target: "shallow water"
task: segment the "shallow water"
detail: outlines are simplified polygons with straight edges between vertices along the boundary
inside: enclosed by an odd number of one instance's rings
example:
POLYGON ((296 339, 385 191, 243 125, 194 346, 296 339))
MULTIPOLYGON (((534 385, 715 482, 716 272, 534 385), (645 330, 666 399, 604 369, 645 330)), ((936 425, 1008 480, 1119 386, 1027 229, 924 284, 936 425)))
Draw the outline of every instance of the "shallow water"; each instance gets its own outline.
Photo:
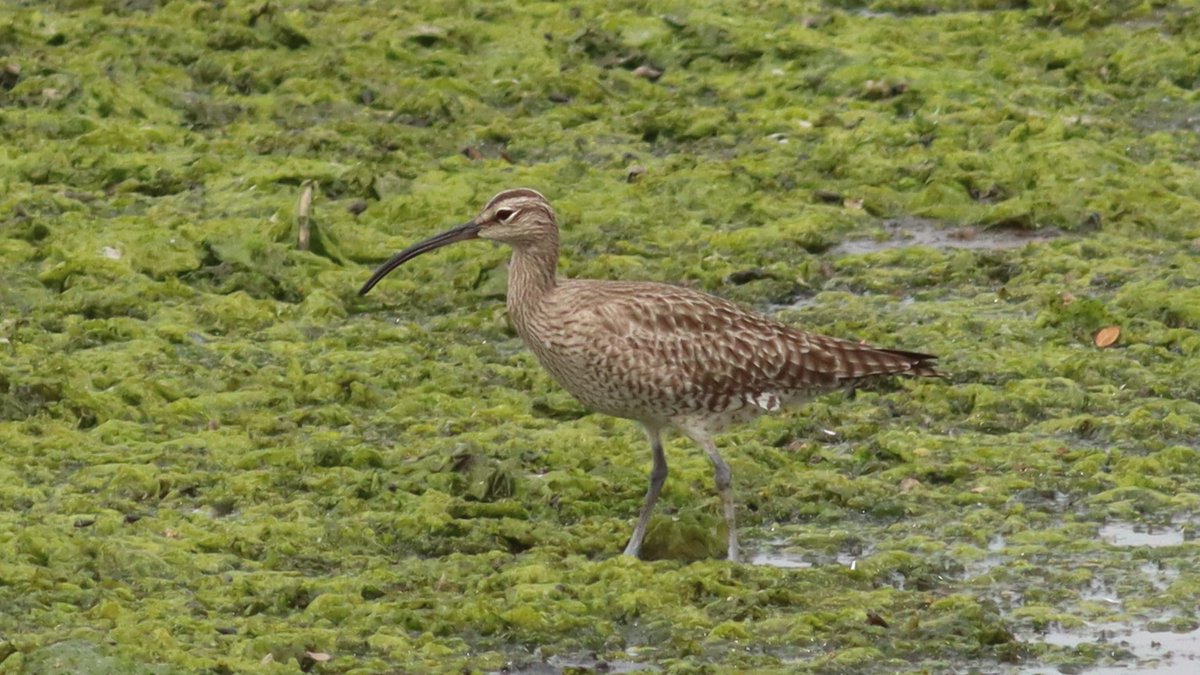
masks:
POLYGON ((887 250, 910 247, 927 247, 950 250, 1003 250, 1050 242, 1060 237, 1061 233, 1048 230, 1027 230, 1007 228, 990 229, 975 227, 953 226, 931 220, 912 217, 884 221, 878 236, 867 238, 855 238, 840 242, 829 251, 833 256, 856 255, 865 255, 887 250))
MULTIPOLYGON (((1049 632, 1040 638, 1048 644, 1070 648, 1077 648, 1084 645, 1096 645, 1120 657, 1120 661, 1112 665, 1087 667, 1071 671, 1086 675, 1117 675, 1135 672, 1147 672, 1156 675, 1193 675, 1200 671, 1200 630, 1178 633, 1167 631, 1154 631, 1118 624, 1111 624, 1074 631, 1049 632)), ((1055 669, 1039 668, 1026 668, 1017 672, 1026 675, 1061 672, 1055 669)))
POLYGON ((1111 667, 1159 658, 1140 631, 1166 626, 1187 635, 1200 591, 1193 521, 1200 489, 1200 202, 1193 55, 1200 17, 1187 3, 874 1, 869 19, 837 2, 737 3, 534 3, 515 11, 481 2, 119 1, 0 4, 0 543, 0 670, 148 672, 495 672, 510 664, 556 669, 616 667, 743 672, 997 671, 1012 663, 1111 667), (468 242, 411 262, 364 298, 357 288, 391 253, 469 217, 497 190, 526 185, 549 196, 562 222, 560 272, 571 277, 679 282, 760 309, 808 299, 786 318, 813 332, 940 355, 946 380, 878 382, 723 434, 752 565, 727 563, 709 461, 685 440, 669 439, 670 474, 646 543, 652 562, 619 556, 645 490, 649 453, 636 424, 587 413, 542 372, 506 317, 504 249, 468 242), (1130 657, 1114 661, 1090 626, 1130 630, 1130 657), (308 185, 309 248, 298 250, 300 203, 308 185), (1119 325, 1121 340, 1098 351, 1095 332, 1119 325))
POLYGON ((1105 523, 1099 530, 1099 535, 1107 541, 1117 546, 1142 547, 1154 548, 1159 547, 1180 545, 1186 541, 1183 528, 1173 526, 1157 527, 1148 524, 1121 522, 1105 523))

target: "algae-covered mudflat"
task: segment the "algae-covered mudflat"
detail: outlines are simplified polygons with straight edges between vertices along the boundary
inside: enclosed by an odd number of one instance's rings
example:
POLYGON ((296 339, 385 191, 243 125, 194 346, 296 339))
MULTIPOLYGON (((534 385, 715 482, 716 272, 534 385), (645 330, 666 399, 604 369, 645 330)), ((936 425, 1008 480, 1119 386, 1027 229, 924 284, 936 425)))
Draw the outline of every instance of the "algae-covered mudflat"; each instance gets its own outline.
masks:
POLYGON ((61 0, 0 5, 0 673, 598 672, 653 668, 666 672, 1065 672, 1194 664, 1200 614, 1200 9, 1195 2, 1048 0, 881 0, 874 2, 489 2, 61 0), (640 562, 619 556, 644 493, 650 453, 634 423, 588 414, 543 374, 509 328, 503 303, 506 251, 476 241, 411 262, 363 299, 355 293, 374 267, 400 247, 469 218, 500 188, 536 187, 559 209, 565 275, 674 281, 728 297, 814 331, 941 355, 947 380, 885 383, 736 428, 721 439, 734 475, 747 562, 723 562, 720 505, 705 457, 687 440, 669 441, 670 476, 640 562), (310 250, 297 250, 299 201, 311 184, 310 250))

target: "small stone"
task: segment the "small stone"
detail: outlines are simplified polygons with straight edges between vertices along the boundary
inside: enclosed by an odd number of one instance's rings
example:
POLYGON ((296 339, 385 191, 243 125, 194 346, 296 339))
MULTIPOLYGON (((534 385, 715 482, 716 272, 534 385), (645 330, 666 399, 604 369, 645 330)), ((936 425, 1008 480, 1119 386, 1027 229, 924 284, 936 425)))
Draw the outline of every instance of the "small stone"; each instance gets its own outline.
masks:
POLYGON ((412 28, 408 33, 407 38, 425 47, 429 47, 447 38, 448 34, 446 30, 437 26, 426 24, 421 24, 412 28))
POLYGON ((19 82, 21 73, 21 68, 19 64, 13 63, 9 63, 0 68, 0 89, 7 91, 12 89, 19 82))
POLYGON ((752 268, 744 270, 736 271, 728 275, 728 282, 737 285, 743 285, 750 282, 769 278, 773 278, 771 274, 760 268, 752 268))
POLYGON ((663 74, 663 70, 644 64, 632 70, 634 75, 648 80, 655 83, 663 74))
POLYGON ((844 197, 841 193, 834 191, 822 189, 818 189, 813 192, 814 199, 818 202, 828 204, 839 204, 843 202, 844 197))

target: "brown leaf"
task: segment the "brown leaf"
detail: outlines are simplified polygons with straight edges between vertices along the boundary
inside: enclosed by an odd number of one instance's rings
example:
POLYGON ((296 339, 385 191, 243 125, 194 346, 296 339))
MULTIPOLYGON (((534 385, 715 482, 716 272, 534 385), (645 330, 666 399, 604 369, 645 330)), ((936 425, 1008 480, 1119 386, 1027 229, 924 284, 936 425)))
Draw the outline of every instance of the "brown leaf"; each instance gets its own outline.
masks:
POLYGON ((1094 343, 1098 348, 1103 349, 1113 345, 1120 337, 1120 326, 1108 326, 1098 331, 1094 337, 1094 343))
POLYGON ((463 155, 474 161, 478 161, 483 159, 482 153, 478 149, 468 146, 462 148, 460 151, 463 155))
POLYGON ((885 628, 889 627, 889 623, 878 614, 874 612, 867 612, 866 624, 885 628))
POLYGON ((305 654, 314 661, 319 662, 329 662, 332 658, 331 654, 320 652, 306 651, 305 654))

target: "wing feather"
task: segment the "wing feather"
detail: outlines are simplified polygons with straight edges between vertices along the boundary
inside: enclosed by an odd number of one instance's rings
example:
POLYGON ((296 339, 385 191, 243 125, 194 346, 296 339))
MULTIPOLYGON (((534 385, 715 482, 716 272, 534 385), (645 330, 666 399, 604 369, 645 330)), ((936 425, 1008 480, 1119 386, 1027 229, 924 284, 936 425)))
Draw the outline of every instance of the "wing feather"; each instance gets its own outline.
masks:
POLYGON ((723 410, 746 401, 767 410, 780 406, 778 400, 816 389, 833 388, 843 381, 890 374, 937 375, 931 363, 935 357, 920 353, 880 349, 859 343, 803 332, 752 312, 724 299, 676 286, 635 282, 574 283, 559 287, 563 302, 570 306, 571 334, 585 336, 587 357, 596 359, 594 377, 619 380, 628 391, 655 398, 670 407, 697 410, 723 410))

